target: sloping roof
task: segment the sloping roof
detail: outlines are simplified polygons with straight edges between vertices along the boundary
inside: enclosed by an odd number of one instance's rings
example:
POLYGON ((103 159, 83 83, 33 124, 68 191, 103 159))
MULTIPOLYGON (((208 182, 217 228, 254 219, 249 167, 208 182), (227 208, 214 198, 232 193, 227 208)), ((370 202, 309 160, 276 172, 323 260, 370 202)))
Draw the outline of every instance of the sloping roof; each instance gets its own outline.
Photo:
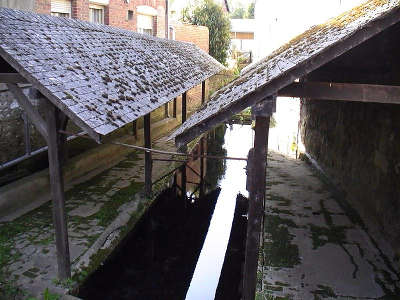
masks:
POLYGON ((231 19, 231 32, 238 32, 249 33, 247 32, 254 33, 254 31, 255 33, 256 23, 255 19, 231 19))
POLYGON ((4 59, 77 124, 95 139, 99 140, 99 135, 105 135, 126 124, 154 110, 223 69, 224 67, 206 53, 193 44, 162 39, 108 26, 88 23, 83 21, 0 8, 0 56, 4 59))
POLYGON ((208 102, 171 135, 171 139, 178 137, 179 143, 187 142, 190 136, 194 134, 200 134, 209 129, 211 125, 215 125, 219 122, 223 122, 232 115, 239 112, 243 109, 258 102, 275 93, 295 80, 305 75, 354 47, 390 26, 400 21, 400 0, 371 0, 330 20, 325 23, 311 28, 274 52, 267 57, 245 68, 240 77, 214 94, 208 102))

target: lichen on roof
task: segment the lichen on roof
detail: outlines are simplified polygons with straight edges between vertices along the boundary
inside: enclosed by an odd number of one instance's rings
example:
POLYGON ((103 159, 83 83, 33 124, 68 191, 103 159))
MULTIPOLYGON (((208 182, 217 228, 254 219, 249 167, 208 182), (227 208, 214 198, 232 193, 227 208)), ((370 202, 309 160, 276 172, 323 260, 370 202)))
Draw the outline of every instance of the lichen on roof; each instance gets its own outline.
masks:
POLYGON ((383 16, 393 10, 399 8, 400 0, 370 0, 359 6, 336 17, 329 20, 325 23, 313 27, 293 39, 273 52, 268 56, 261 60, 248 66, 242 70, 240 77, 218 91, 210 99, 202 108, 195 113, 176 131, 171 136, 172 139, 206 120, 212 119, 217 115, 230 110, 231 106, 237 102, 242 100, 248 95, 266 86, 273 80, 296 69, 300 64, 312 59, 326 49, 333 45, 345 40, 353 34, 371 22, 383 16))
POLYGON ((0 8, 0 56, 16 69, 55 104, 85 130, 104 135, 152 111, 215 74, 225 68, 202 50, 193 44, 162 39, 104 25, 94 24, 74 19, 61 18, 3 8, 0 8))

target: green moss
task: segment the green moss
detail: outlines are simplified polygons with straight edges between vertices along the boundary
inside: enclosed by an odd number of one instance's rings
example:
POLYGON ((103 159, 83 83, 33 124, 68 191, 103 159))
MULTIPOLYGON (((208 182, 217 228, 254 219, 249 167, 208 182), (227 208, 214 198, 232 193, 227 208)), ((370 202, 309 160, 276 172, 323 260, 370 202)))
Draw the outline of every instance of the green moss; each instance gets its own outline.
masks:
POLYGON ((264 242, 264 256, 266 265, 274 267, 293 267, 300 263, 299 251, 297 245, 291 244, 293 237, 288 231, 288 227, 292 227, 297 228, 297 225, 291 220, 282 218, 277 215, 265 215, 265 233, 267 234, 266 239, 264 242))
POLYGON ((119 215, 118 208, 123 204, 133 200, 133 196, 142 189, 143 185, 144 184, 140 183, 132 182, 129 186, 119 190, 111 197, 110 201, 106 202, 101 208, 93 217, 98 219, 98 225, 102 226, 106 226, 119 215))
POLYGON ((315 297, 321 296, 323 298, 337 298, 337 296, 334 292, 333 289, 327 286, 321 285, 317 285, 318 289, 318 290, 313 291, 310 293, 314 294, 315 297))
POLYGON ((270 201, 272 201, 281 202, 277 205, 282 206, 290 206, 291 202, 291 200, 281 196, 271 193, 267 196, 267 199, 270 201))
POLYGON ((313 250, 323 246, 328 243, 336 244, 338 245, 342 245, 346 243, 346 235, 345 231, 349 228, 345 226, 343 226, 321 227, 310 223, 311 234, 312 232, 313 250))

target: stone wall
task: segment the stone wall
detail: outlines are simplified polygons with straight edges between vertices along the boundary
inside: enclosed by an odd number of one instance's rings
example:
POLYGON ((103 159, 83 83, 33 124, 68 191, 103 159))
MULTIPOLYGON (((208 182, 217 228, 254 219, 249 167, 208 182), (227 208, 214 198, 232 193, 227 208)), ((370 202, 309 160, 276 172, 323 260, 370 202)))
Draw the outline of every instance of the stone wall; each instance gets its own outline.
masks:
MULTIPOLYGON (((378 224, 383 234, 400 253, 400 220, 398 216, 400 208, 400 105, 378 104, 369 103, 315 100, 303 99, 301 107, 301 135, 307 152, 313 156, 328 174, 346 193, 346 197, 359 211, 363 215, 378 224)), ((395 25, 378 35, 310 74, 304 79, 308 81, 362 83, 371 84, 400 85, 400 58, 398 54, 400 49, 399 39, 400 25, 395 25)))
MULTIPOLYGON (((0 164, 1 164, 25 154, 24 122, 22 111, 14 97, 6 88, 5 84, 0 84, 0 164)), ((45 143, 40 134, 35 129, 31 123, 30 127, 31 133, 31 145, 33 150, 43 147, 45 143)), ((37 109, 40 110, 39 104, 36 100, 31 98, 32 102, 37 109)), ((24 89, 25 95, 29 95, 29 88, 24 89)))

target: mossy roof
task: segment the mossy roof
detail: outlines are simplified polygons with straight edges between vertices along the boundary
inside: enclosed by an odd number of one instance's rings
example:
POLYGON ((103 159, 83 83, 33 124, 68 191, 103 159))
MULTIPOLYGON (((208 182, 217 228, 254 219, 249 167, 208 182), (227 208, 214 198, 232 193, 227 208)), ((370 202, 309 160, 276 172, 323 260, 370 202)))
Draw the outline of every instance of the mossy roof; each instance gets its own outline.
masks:
POLYGON ((274 80, 291 74, 294 81, 297 77, 296 73, 303 64, 322 54, 329 48, 345 41, 357 32, 370 25, 371 22, 384 17, 393 10, 399 10, 400 0, 370 0, 355 8, 329 20, 325 23, 312 27, 275 51, 268 56, 242 70, 241 76, 215 93, 208 102, 195 113, 179 128, 172 134, 171 138, 185 135, 192 136, 188 133, 199 134, 210 128, 201 124, 213 119, 222 122, 236 112, 231 108, 241 101, 247 101, 247 96, 271 86, 269 94, 264 94, 265 98, 277 92, 285 86, 273 85, 274 80))
POLYGON ((105 135, 145 115, 205 80, 216 73, 224 69, 222 65, 194 44, 158 38, 104 25, 94 24, 74 19, 70 19, 0 8, 0 56, 25 78, 78 125, 96 139, 101 135, 105 135))

